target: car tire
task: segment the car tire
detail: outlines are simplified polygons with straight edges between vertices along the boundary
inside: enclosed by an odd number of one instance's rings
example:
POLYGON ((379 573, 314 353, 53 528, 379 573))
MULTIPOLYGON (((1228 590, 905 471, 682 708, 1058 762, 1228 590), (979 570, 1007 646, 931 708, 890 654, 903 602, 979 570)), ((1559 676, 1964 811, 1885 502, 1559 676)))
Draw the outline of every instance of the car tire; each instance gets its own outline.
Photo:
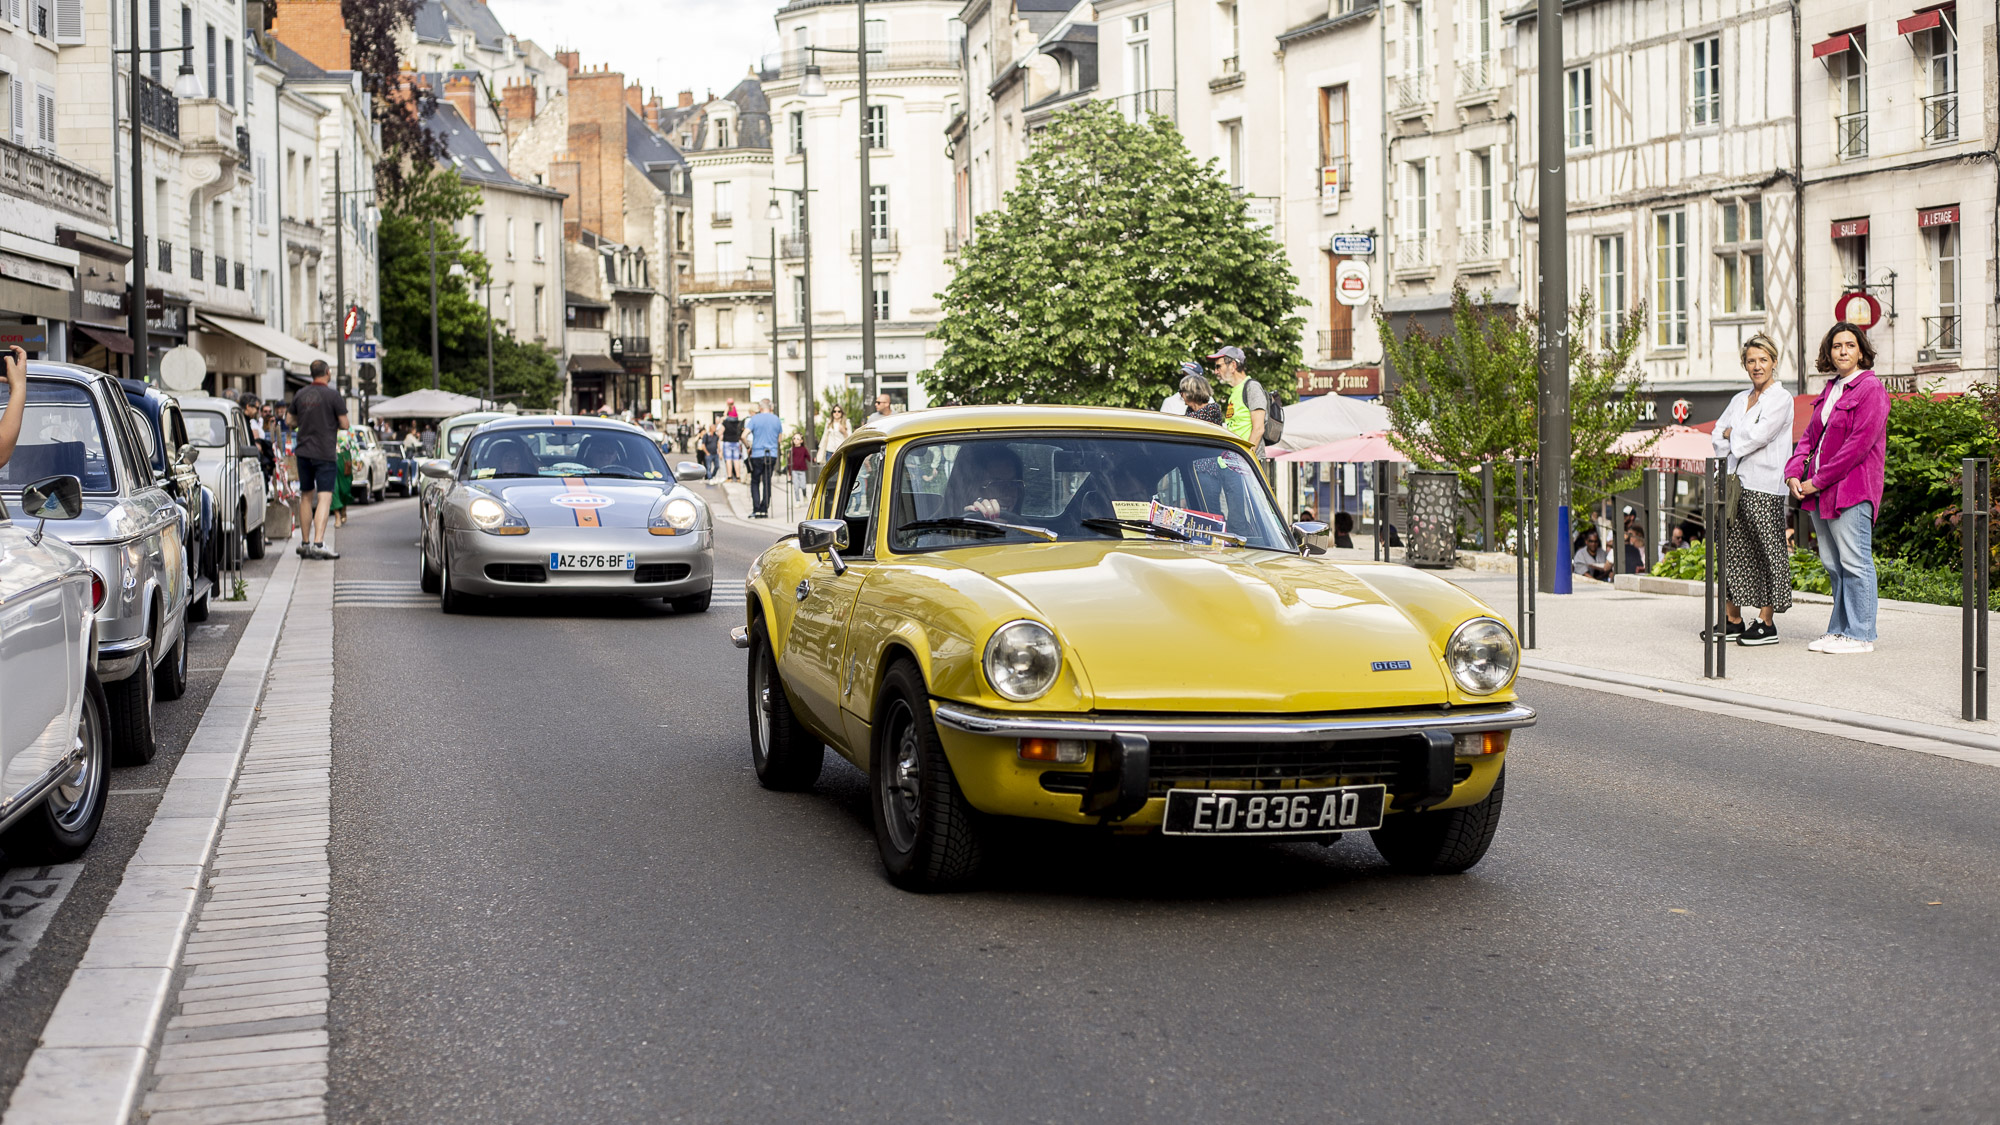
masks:
POLYGON ((36 808, 0 836, 0 850, 10 865, 65 863, 78 858, 91 843, 101 824, 108 792, 110 758, 106 697, 94 671, 88 671, 76 736, 84 748, 79 767, 36 808))
POLYGON ((678 598, 668 599, 668 604, 676 613, 687 614, 705 613, 709 609, 712 599, 713 587, 700 593, 678 598))
POLYGON ((383 488, 377 489, 372 493, 371 503, 377 503, 382 502, 386 499, 387 493, 386 484, 383 488))
POLYGON ((154 670, 149 655, 140 659, 136 670, 126 678, 105 688, 112 764, 117 767, 148 764, 156 755, 158 746, 154 720, 154 670))
POLYGON ((202 594, 199 598, 190 600, 186 613, 186 619, 190 622, 199 623, 207 620, 211 610, 210 600, 212 596, 212 586, 211 592, 202 594))
POLYGON ((262 525, 248 533, 245 540, 245 558, 249 560, 260 560, 266 556, 266 539, 264 529, 262 525))
POLYGON ((185 632, 166 661, 161 664, 155 673, 155 696, 157 700, 170 701, 179 699, 186 694, 188 662, 187 640, 185 632))
POLYGON ((806 791, 813 786, 821 774, 824 761, 824 743, 798 720, 780 675, 764 623, 760 620, 751 626, 747 684, 753 765, 761 785, 775 791, 806 791))
POLYGON ((1404 874, 1437 875, 1462 873, 1477 864, 1486 853, 1496 833, 1504 800, 1504 766, 1486 799, 1465 808, 1395 814, 1384 818, 1382 827, 1370 834, 1376 850, 1391 867, 1404 874))
POLYGON ((428 551, 428 538, 426 535, 420 542, 420 590, 430 595, 440 593, 440 572, 432 564, 428 551))
POLYGON ((964 799, 938 737, 930 710, 928 693, 917 669, 905 660, 891 665, 877 700, 870 772, 870 804, 878 846, 889 880, 902 889, 919 892, 945 891, 963 887, 976 877, 984 857, 983 827, 979 815, 964 799))
POLYGON ((470 611, 470 597, 455 591, 451 584, 451 566, 448 549, 442 553, 439 580, 440 610, 446 614, 463 614, 470 611))

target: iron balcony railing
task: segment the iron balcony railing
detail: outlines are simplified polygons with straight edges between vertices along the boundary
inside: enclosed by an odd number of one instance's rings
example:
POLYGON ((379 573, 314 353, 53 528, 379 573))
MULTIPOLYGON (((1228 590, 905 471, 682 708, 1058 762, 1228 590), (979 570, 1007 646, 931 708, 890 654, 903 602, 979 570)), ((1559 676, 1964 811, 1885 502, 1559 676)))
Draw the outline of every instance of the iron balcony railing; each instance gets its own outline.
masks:
POLYGON ((1865 158, 1868 154, 1868 111, 1861 111, 1836 117, 1836 135, 1837 155, 1840 160, 1853 160, 1865 158))
POLYGON ((1489 90, 1494 87, 1494 70, 1490 56, 1480 56, 1461 62, 1458 68, 1460 91, 1462 95, 1469 95, 1489 90))
POLYGON ((233 263, 233 271, 232 280, 234 289, 240 291, 245 290, 245 271, 243 263, 233 263))
POLYGON ((224 257, 217 255, 214 260, 214 283, 219 286, 227 286, 229 281, 228 262, 224 257))
POLYGON ((771 272, 767 269, 750 267, 731 271, 687 274, 683 276, 682 293, 695 293, 761 292, 771 289, 771 272))
POLYGON ((1130 94, 1121 95, 1113 99, 1117 110, 1128 121, 1138 121, 1145 117, 1155 115, 1176 119, 1176 92, 1171 89, 1151 89, 1130 94))
MULTIPOLYGON (((1345 156, 1337 156, 1329 158, 1323 158, 1322 169, 1330 167, 1337 169, 1337 177, 1339 189, 1344 192, 1353 189, 1350 179, 1351 171, 1351 159, 1345 156)), ((1322 194, 1324 190, 1324 184, 1322 180, 1322 194)))
POLYGON ((165 240, 157 240, 157 256, 155 269, 163 273, 171 273, 173 269, 173 244, 165 240))
POLYGON ((1498 243, 1495 230, 1491 227, 1479 229, 1469 229, 1460 232, 1459 257, 1462 261, 1478 261, 1489 260, 1498 256, 1498 243))
POLYGON ((1320 358, 1322 362, 1351 359, 1353 355, 1353 328, 1322 330, 1318 332, 1320 358))
POLYGON ((1428 86, 1425 73, 1420 72, 1397 78, 1395 85, 1396 109, 1406 110, 1420 107, 1428 103, 1428 86))
MULTIPOLYGON (((898 231, 893 228, 875 231, 870 241, 870 250, 872 254, 879 255, 899 253, 900 248, 898 231)), ((855 230, 851 235, 851 254, 858 255, 862 248, 861 232, 855 230)))
POLYGON ((142 124, 167 136, 179 138, 179 101, 168 87, 142 75, 140 81, 139 117, 142 124))
POLYGON ((1959 136, 1958 92, 1951 91, 1922 98, 1922 116, 1925 144, 1934 145, 1955 142, 1959 136))
POLYGON ((614 355, 628 357, 651 356, 650 338, 646 336, 618 336, 612 338, 611 347, 614 355))
POLYGON ((1397 240, 1395 265, 1398 270, 1407 270, 1427 268, 1436 265, 1435 238, 1429 233, 1402 236, 1397 240))
POLYGON ((946 254, 956 254, 962 247, 964 241, 956 228, 946 228, 944 235, 944 249, 946 254))
POLYGON ((1962 341, 1962 317, 1955 315, 1924 318, 1925 348, 1940 353, 1957 353, 1961 351, 1962 341))
POLYGON ((189 270, 190 276, 197 280, 205 279, 205 268, 204 253, 200 248, 190 247, 188 254, 189 270))
POLYGON ((250 133, 247 126, 239 125, 235 129, 237 150, 242 158, 246 163, 251 160, 252 154, 251 148, 250 133))
POLYGON ((786 259, 799 259, 805 256, 808 241, 804 237, 792 236, 781 236, 780 241, 780 257, 786 259))
MULTIPOLYGON (((963 58, 958 40, 933 41, 912 40, 878 43, 869 52, 868 64, 871 75, 880 71, 922 69, 954 69, 961 65, 963 58)), ((801 49, 792 49, 766 54, 761 61, 760 78, 766 82, 799 78, 807 65, 817 65, 824 74, 848 73, 858 70, 858 55, 833 53, 842 49, 852 51, 855 44, 851 41, 825 45, 832 50, 815 52, 801 49)))

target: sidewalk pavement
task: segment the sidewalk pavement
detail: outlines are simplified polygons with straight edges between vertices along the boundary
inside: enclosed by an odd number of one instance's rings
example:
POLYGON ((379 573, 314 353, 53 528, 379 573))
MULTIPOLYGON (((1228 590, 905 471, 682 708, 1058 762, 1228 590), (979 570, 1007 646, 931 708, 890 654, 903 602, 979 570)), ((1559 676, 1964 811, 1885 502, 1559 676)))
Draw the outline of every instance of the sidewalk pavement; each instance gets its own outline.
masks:
POLYGON ((729 481, 721 475, 708 485, 694 484, 689 486, 710 500, 712 512, 716 518, 744 527, 769 532, 773 538, 795 529, 798 522, 805 518, 806 501, 794 499, 788 508, 787 491, 790 486, 789 473, 782 473, 774 480, 770 519, 752 519, 749 515, 753 508, 748 481, 729 481))

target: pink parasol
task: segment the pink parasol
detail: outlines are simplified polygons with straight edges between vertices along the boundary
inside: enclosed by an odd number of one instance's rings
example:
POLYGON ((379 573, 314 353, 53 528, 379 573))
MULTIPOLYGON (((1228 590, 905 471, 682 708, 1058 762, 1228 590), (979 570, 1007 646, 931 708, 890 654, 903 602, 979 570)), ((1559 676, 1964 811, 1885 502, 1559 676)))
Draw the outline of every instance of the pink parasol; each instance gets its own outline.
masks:
POLYGON ((1271 458, 1277 460, 1324 463, 1339 463, 1383 461, 1408 462, 1409 458, 1391 444, 1386 431, 1376 431, 1343 440, 1299 450, 1275 454, 1271 458))

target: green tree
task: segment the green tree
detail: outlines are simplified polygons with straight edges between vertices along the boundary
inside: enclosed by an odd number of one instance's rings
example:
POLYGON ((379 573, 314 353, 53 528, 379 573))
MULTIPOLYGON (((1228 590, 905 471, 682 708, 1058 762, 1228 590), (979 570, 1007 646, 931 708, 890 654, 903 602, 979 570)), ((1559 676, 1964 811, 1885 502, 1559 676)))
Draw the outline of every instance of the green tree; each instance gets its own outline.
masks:
POLYGON ((933 333, 945 346, 937 367, 921 375, 933 399, 972 403, 1045 402, 1132 407, 1153 407, 1178 384, 1178 364, 1227 343, 1244 348, 1249 371, 1271 392, 1288 398, 1300 360, 1297 286, 1280 245, 1249 218, 1245 201, 1225 183, 1214 161, 1198 165, 1170 120, 1158 115, 1133 123, 1099 100, 1057 114, 1040 134, 1002 208, 981 216, 943 300, 944 317, 933 333))
MULTIPOLYGON (((1479 487, 1479 463, 1534 455, 1538 445, 1538 350, 1542 319, 1534 309, 1518 313, 1473 300, 1462 286, 1453 291, 1451 330, 1435 337, 1410 324, 1399 337, 1386 314, 1377 316, 1377 325, 1388 362, 1399 375, 1400 387, 1386 399, 1392 426, 1391 442, 1421 469, 1456 471, 1467 490, 1479 487)), ((1638 470, 1624 467, 1630 455, 1610 451, 1617 437, 1635 426, 1643 407, 1643 388, 1632 359, 1645 318, 1643 304, 1625 317, 1617 337, 1606 350, 1590 347, 1595 309, 1588 294, 1569 311, 1572 507, 1582 509, 1637 482, 1638 470)), ((1511 473, 1496 473, 1496 485, 1511 499, 1511 473)))
POLYGON ((1873 538, 1878 554, 1904 557, 1928 567, 1960 569, 1961 549, 1957 528, 1962 492, 1962 459, 1969 457, 1994 457, 1996 442, 1995 418, 1986 409, 1994 403, 1992 392, 1942 396, 1933 385, 1923 393, 1894 399, 1887 421, 1884 498, 1873 538))

